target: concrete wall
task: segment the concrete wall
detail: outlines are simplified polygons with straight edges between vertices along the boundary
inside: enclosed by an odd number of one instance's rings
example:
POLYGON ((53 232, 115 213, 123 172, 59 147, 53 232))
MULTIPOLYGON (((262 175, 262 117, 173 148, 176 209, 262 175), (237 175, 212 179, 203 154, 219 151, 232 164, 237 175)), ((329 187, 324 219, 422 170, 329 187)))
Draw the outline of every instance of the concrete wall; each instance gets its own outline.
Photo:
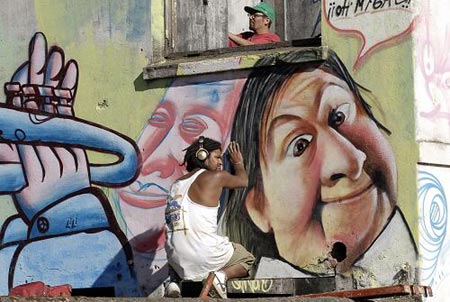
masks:
MULTIPOLYGON (((250 187, 223 196, 222 229, 231 239, 242 243, 258 257, 257 277, 303 277, 336 275, 354 281, 357 287, 380 286, 415 281, 417 248, 429 226, 437 229, 438 244, 429 252, 425 242, 420 252, 432 254, 434 260, 427 264, 433 277, 445 257, 445 199, 446 167, 444 147, 448 134, 442 78, 446 73, 418 63, 420 58, 429 59, 427 48, 416 47, 412 37, 413 9, 411 1, 374 1, 322 1, 323 61, 313 64, 276 65, 257 76, 249 69, 146 82, 142 81, 142 69, 148 62, 162 57, 164 40, 163 1, 11 1, 3 1, 0 13, 0 83, 17 82, 8 86, 0 114, 0 125, 5 143, 0 146, 3 178, 0 214, 0 266, 7 268, 0 272, 0 295, 6 295, 9 287, 39 279, 51 285, 70 283, 76 288, 93 287, 114 287, 117 296, 148 295, 161 285, 168 273, 164 245, 164 216, 165 198, 170 184, 184 172, 182 150, 200 135, 212 137, 227 145, 231 136, 240 142, 250 174, 250 187), (423 194, 427 189, 435 192, 436 198, 423 194), (280 69, 287 74, 285 78, 278 77, 280 69)), ((313 55, 309 51, 294 51, 275 54, 284 61, 299 62, 313 55)), ((228 60, 237 67, 268 64, 273 57, 228 60)), ((433 52, 440 63, 446 58, 433 52)), ((198 62, 198 69, 205 69, 204 62, 198 62)), ((426 42, 426 34, 416 36, 426 42)), ((429 285, 439 280, 431 277, 429 285)))
MULTIPOLYGON (((163 1, 2 1, 0 13, 0 82, 5 83, 10 81, 56 88, 41 94, 32 92, 37 98, 25 104, 26 98, 12 95, 7 99, 3 92, 2 139, 16 141, 18 136, 6 134, 6 128, 25 134, 31 145, 21 150, 2 143, 2 162, 13 168, 3 174, 0 217, 1 231, 1 260, 0 295, 6 295, 9 287, 31 281, 42 280, 50 284, 71 283, 74 288, 115 287, 115 295, 136 296, 145 294, 149 290, 140 288, 133 268, 128 265, 133 258, 124 223, 117 214, 117 206, 107 201, 108 188, 127 184, 134 178, 139 164, 134 141, 157 101, 164 91, 164 83, 157 84, 151 92, 142 90, 142 69, 153 56, 157 58, 162 51, 164 32, 163 1), (41 123, 39 116, 15 115, 16 109, 37 107, 44 112, 57 112, 57 117, 41 123), (117 170, 107 176, 101 176, 103 168, 95 169, 93 165, 119 162, 118 154, 126 159, 113 168, 117 170), (59 148, 55 146, 69 142, 82 148, 59 148), (45 143, 38 143, 38 136, 52 137, 45 143), (82 150, 86 147, 94 151, 88 151, 88 163, 82 150), (98 124, 89 130, 83 127, 93 123, 98 124), (43 67, 48 71, 44 74, 39 72, 43 67), (93 187, 97 183, 103 192, 93 187), (27 165, 24 158, 30 159, 27 165), (42 144, 47 147, 35 147, 42 144)), ((27 86, 12 85, 11 90, 25 91, 27 86)))
POLYGON ((396 1, 395 4, 388 1, 359 1, 355 2, 343 1, 323 1, 323 15, 326 22, 322 23, 323 42, 336 50, 341 56, 347 65, 352 66, 352 73, 357 81, 372 92, 374 98, 373 109, 387 128, 392 132, 386 137, 393 149, 397 171, 397 204, 404 214, 416 243, 418 238, 417 189, 416 191, 417 175, 416 167, 418 159, 418 150, 415 139, 415 120, 413 62, 412 55, 413 43, 411 37, 414 9, 410 1, 396 1))
POLYGON ((442 13, 449 6, 438 1, 426 0, 421 3, 419 16, 416 23, 416 30, 414 31, 415 87, 416 118, 417 122, 416 134, 420 152, 419 162, 417 166, 418 174, 418 199, 419 213, 421 266, 422 266, 421 282, 432 286, 436 297, 431 301, 441 301, 449 298, 448 282, 450 277, 450 266, 448 261, 450 237, 447 231, 449 227, 448 210, 449 182, 450 176, 449 163, 449 146, 450 140, 449 133, 449 85, 448 72, 449 68, 448 59, 448 50, 450 45, 447 38, 449 21, 442 13))
POLYGON ((448 290, 444 284, 448 284, 449 269, 448 260, 448 201, 448 148, 449 138, 448 119, 447 38, 448 22, 444 15, 445 8, 439 1, 428 0, 424 1, 396 1, 397 7, 391 1, 362 1, 350 4, 344 0, 331 4, 326 0, 324 8, 328 13, 326 44, 342 50, 346 57, 346 61, 354 64, 355 76, 378 96, 388 120, 394 121, 391 136, 399 172, 399 203, 405 211, 419 249, 419 283, 432 286, 435 296, 431 301, 442 301, 448 297, 448 290), (381 26, 373 26, 373 24, 384 24, 381 26))

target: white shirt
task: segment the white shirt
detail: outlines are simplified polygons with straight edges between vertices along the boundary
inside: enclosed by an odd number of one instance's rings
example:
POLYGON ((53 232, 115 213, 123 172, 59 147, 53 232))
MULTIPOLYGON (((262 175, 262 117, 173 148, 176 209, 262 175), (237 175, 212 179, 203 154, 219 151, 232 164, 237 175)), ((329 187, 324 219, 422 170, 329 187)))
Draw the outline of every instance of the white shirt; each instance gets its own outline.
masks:
POLYGON ((188 178, 176 181, 172 186, 170 190, 165 213, 166 221, 166 250, 169 263, 172 267, 182 279, 199 280, 206 278, 209 272, 221 269, 231 259, 234 249, 228 238, 217 234, 218 225, 217 220, 218 208, 201 205, 190 199, 188 193, 190 186, 201 173, 206 170, 201 169, 188 178))

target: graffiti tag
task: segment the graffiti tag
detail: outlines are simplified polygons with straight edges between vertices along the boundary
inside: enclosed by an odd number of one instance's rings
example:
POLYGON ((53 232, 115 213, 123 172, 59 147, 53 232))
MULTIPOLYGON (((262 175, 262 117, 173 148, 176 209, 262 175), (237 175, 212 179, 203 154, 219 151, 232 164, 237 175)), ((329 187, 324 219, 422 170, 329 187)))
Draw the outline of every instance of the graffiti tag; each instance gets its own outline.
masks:
POLYGON ((365 55, 366 55, 376 47, 386 42, 404 35, 411 31, 413 22, 413 0, 325 0, 323 9, 328 22, 336 31, 347 32, 356 34, 362 39, 363 43, 353 68, 356 69, 365 55), (379 24, 383 26, 382 29, 372 24, 379 24))
POLYGON ((237 281, 233 280, 231 281, 231 285, 234 290, 239 291, 242 293, 265 293, 269 292, 273 284, 273 280, 269 279, 263 279, 259 280, 249 280, 243 281, 239 280, 237 281))

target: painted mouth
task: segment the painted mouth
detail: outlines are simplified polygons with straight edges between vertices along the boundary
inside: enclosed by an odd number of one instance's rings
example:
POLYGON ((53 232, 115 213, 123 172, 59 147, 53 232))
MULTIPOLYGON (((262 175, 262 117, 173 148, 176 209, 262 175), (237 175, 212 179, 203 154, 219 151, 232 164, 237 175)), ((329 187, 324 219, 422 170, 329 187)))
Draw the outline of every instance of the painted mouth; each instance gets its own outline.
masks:
POLYGON ((322 197, 322 202, 328 203, 333 202, 345 203, 349 203, 359 199, 364 195, 369 193, 375 189, 376 187, 373 182, 370 182, 370 183, 364 186, 360 189, 355 190, 347 194, 346 194, 339 196, 333 196, 325 198, 322 197))
POLYGON ((149 208, 154 208, 158 207, 165 206, 166 202, 166 198, 168 194, 168 190, 161 186, 155 183, 141 183, 138 179, 133 185, 123 189, 120 189, 118 192, 120 199, 129 204, 136 207, 148 209, 149 208))

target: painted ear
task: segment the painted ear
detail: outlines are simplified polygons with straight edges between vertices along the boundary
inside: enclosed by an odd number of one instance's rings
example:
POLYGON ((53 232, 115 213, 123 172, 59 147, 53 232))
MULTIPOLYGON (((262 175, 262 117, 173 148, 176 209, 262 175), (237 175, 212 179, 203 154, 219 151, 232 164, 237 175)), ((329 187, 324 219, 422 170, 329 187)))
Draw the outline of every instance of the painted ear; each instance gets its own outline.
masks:
POLYGON ((267 201, 263 193, 256 191, 254 187, 247 195, 245 202, 246 209, 250 217, 253 222, 262 232, 267 233, 271 232, 272 229, 270 223, 268 211, 268 206, 267 201))

